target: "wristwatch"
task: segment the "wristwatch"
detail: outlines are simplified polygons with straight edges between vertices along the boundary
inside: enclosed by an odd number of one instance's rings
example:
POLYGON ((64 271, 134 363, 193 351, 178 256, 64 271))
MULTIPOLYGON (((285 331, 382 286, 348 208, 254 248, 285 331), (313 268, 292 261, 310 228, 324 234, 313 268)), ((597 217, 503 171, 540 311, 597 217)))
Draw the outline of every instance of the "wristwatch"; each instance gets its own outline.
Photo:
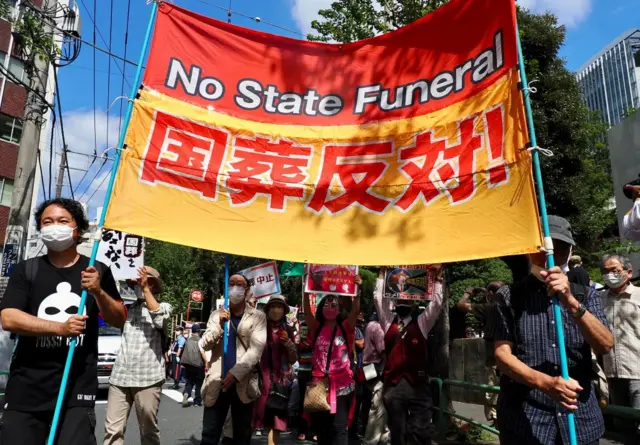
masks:
POLYGON ((578 309, 575 313, 572 314, 572 315, 574 319, 579 319, 584 315, 587 310, 587 309, 581 302, 578 309))

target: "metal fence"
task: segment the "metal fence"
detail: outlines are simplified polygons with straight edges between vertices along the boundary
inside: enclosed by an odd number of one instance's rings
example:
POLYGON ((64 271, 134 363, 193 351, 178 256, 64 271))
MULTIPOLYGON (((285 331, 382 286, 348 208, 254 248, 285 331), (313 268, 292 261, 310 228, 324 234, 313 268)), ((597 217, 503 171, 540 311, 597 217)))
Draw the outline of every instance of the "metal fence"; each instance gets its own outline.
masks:
MULTIPOLYGON (((448 417, 454 417, 494 434, 499 435, 499 431, 489 425, 474 420, 448 410, 449 405, 448 392, 443 390, 445 385, 458 387, 485 392, 496 393, 500 393, 500 387, 463 381, 436 378, 432 378, 431 382, 436 384, 438 388, 438 405, 433 409, 441 413, 436 424, 436 428, 438 432, 444 434, 448 427, 448 417)), ((626 407, 615 405, 608 405, 602 409, 603 414, 636 421, 640 421, 640 409, 626 407)))

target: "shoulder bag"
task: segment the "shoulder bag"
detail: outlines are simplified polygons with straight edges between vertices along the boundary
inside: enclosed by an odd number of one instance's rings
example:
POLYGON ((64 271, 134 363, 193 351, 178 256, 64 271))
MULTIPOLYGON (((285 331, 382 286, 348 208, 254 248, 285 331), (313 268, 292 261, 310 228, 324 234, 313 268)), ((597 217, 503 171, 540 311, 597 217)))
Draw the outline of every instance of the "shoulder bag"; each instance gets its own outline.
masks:
POLYGON ((288 387, 281 382, 277 382, 274 380, 273 351, 269 340, 267 343, 267 351, 270 370, 270 378, 271 382, 266 407, 271 410, 277 415, 286 414, 288 409, 288 404, 290 395, 288 387))
MULTIPOLYGON (((325 375, 323 378, 315 382, 309 383, 306 390, 304 401, 304 410, 307 412, 331 412, 331 407, 328 399, 329 391, 329 381, 328 377, 330 368, 332 351, 338 327, 337 323, 333 331, 327 356, 325 375)), ((322 325, 317 328, 322 330, 322 325)), ((314 342, 313 349, 315 349, 315 340, 314 342)))

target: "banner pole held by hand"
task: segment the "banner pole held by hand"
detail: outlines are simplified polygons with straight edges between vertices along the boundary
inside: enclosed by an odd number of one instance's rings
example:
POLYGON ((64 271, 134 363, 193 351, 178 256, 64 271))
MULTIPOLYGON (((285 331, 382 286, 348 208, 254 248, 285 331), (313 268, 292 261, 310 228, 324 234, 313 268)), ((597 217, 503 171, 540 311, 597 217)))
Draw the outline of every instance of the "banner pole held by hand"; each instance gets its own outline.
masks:
MULTIPOLYGON (((528 84, 525 69, 518 26, 516 25, 516 32, 519 68, 522 92, 523 94, 531 147, 537 147, 537 143, 530 99, 530 92, 527 88, 528 84)), ((537 189, 545 246, 552 245, 550 235, 544 190, 538 150, 532 150, 533 166, 537 189)), ((569 380, 568 366, 561 309, 557 295, 553 299, 553 305, 557 339, 557 343, 561 368, 561 375, 565 380, 569 380)), ((566 414, 569 433, 570 445, 577 445, 577 440, 574 414, 570 412, 566 414)), ((547 262, 548 268, 555 267, 555 262, 554 255, 552 250, 547 250, 547 262)))
MULTIPOLYGON (((225 276, 224 299, 224 306, 225 310, 229 310, 229 254, 225 254, 225 276)), ((224 325, 223 338, 223 349, 224 353, 223 360, 223 372, 224 370, 224 357, 226 355, 228 348, 228 344, 229 324, 230 320, 227 320, 224 325)))
MULTIPOLYGON (((153 25, 157 14, 158 3, 153 1, 150 17, 148 22, 144 41, 142 47, 134 80, 130 94, 122 129, 120 134, 108 185, 104 201, 103 208, 95 234, 100 234, 103 228, 112 194, 126 134, 133 110, 133 103, 140 85, 143 65, 153 29, 153 25)), ((77 337, 72 337, 69 343, 69 347, 64 370, 59 390, 55 409, 47 442, 47 445, 54 445, 63 405, 65 401, 65 395, 72 362, 77 343, 77 337)), ((82 316, 85 309, 88 293, 85 288, 82 292, 77 314, 82 316)), ((96 261, 100 239, 96 238, 93 245, 92 252, 89 263, 90 267, 94 265, 96 261)))

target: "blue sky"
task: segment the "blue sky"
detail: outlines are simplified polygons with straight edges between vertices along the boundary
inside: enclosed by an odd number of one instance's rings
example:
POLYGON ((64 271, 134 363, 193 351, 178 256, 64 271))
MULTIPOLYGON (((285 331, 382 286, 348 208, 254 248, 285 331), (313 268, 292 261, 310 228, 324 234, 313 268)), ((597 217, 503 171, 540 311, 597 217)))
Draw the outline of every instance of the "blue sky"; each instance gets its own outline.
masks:
MULTIPOLYGON (((640 27, 640 0, 518 0, 519 4, 537 12, 549 10, 557 15, 560 22, 567 26, 567 39, 561 51, 569 69, 576 70, 593 55, 626 30, 640 27)), ((94 105, 92 68, 93 64, 93 49, 84 44, 79 58, 71 66, 60 69, 61 95, 67 138, 70 150, 91 154, 95 149, 93 115, 94 105)), ((231 0, 232 10, 261 19, 261 24, 236 14, 232 16, 233 23, 263 31, 295 37, 301 36, 268 25, 267 21, 299 33, 310 32, 310 23, 317 15, 318 10, 331 4, 332 0, 231 0)), ((108 56, 98 52, 96 56, 96 135, 98 152, 116 144, 119 121, 119 103, 113 107, 107 119, 106 107, 122 92, 121 62, 111 59, 111 76, 108 75, 108 56), (107 96, 109 78, 111 91, 107 96)), ((91 169, 79 187, 83 172, 74 171, 72 178, 78 195, 85 191, 84 201, 93 195, 90 206, 95 207, 103 198, 106 181, 102 182, 109 167, 108 161, 99 172, 101 161, 92 162, 88 156, 74 155, 69 162, 76 168, 91 169)), ((82 18, 82 38, 88 41, 93 40, 93 25, 83 3, 93 17, 93 4, 97 2, 97 26, 105 41, 97 35, 97 45, 107 49, 110 37, 110 0, 77 0, 82 18)), ((138 59, 150 8, 144 0, 131 0, 131 16, 126 58, 134 61, 138 59)), ((127 0, 113 0, 112 52, 123 57, 125 51, 124 38, 125 32, 127 0)), ((177 4, 208 16, 223 20, 227 19, 228 0, 176 0, 177 4)), ((132 82, 136 69, 128 65, 126 72, 128 82, 132 82)), ((125 83, 124 94, 128 94, 130 87, 125 83)), ((56 146, 60 138, 56 130, 56 146)))

